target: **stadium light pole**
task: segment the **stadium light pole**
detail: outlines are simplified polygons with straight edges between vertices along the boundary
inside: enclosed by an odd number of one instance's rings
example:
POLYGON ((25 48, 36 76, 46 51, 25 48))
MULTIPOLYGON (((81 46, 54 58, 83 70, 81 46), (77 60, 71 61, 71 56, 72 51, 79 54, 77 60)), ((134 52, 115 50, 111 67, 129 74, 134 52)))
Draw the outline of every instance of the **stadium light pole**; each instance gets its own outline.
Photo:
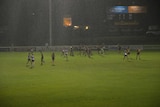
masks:
POLYGON ((52 46, 52 0, 49 0, 49 46, 52 46))

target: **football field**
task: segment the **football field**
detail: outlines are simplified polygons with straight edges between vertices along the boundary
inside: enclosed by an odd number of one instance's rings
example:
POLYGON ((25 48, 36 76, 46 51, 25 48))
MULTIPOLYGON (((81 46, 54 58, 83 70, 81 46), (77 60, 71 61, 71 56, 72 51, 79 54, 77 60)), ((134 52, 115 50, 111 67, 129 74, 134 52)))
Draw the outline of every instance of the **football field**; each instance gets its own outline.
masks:
POLYGON ((159 107, 160 105, 160 51, 141 51, 141 60, 136 60, 136 52, 132 51, 128 59, 123 60, 123 53, 119 53, 116 51, 106 51, 105 55, 100 55, 94 52, 90 59, 86 56, 80 55, 77 51, 74 56, 68 56, 68 61, 62 56, 60 52, 55 52, 55 62, 53 67, 51 58, 52 52, 44 52, 44 58, 45 62, 42 66, 40 61, 41 57, 40 52, 34 52, 35 59, 35 63, 33 68, 31 70, 30 65, 26 65, 28 52, 0 52, 0 107, 159 107))

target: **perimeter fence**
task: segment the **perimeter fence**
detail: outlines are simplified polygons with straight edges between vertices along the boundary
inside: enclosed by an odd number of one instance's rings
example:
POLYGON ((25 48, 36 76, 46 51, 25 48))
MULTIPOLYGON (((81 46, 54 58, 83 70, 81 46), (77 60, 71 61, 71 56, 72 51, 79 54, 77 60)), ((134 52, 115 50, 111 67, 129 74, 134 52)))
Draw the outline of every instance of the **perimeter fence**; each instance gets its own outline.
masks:
POLYGON ((103 48, 105 50, 117 50, 120 46, 121 50, 123 50, 129 48, 132 50, 137 50, 135 49, 139 48, 143 50, 160 50, 160 45, 120 45, 122 46, 116 45, 80 45, 82 46, 78 45, 64 45, 62 46, 12 46, 0 47, 0 52, 23 52, 32 50, 35 51, 60 51, 64 49, 70 49, 71 47, 75 50, 78 50, 84 47, 87 47, 91 49, 92 50, 97 50, 99 48, 103 48))

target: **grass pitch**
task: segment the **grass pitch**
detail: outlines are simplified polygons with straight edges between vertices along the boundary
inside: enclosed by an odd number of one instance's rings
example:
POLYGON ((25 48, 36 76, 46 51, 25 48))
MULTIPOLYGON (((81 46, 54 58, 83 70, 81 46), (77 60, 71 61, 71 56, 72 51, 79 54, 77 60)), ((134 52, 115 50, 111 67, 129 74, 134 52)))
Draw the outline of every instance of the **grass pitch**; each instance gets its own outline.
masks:
POLYGON ((69 56, 67 62, 61 55, 58 51, 57 53, 56 51, 55 66, 52 66, 51 56, 52 52, 44 52, 44 57, 45 63, 42 67, 40 64, 40 52, 34 52, 35 58, 35 64, 34 68, 30 69, 30 67, 26 66, 27 58, 27 52, 0 52, 0 107, 156 107, 160 106, 160 53, 156 51, 154 52, 149 51, 141 53, 141 60, 135 60, 136 56, 136 52, 132 52, 130 56, 128 61, 123 59, 123 53, 120 54, 116 52, 112 51, 108 51, 105 55, 98 55, 95 51, 90 59, 86 56, 81 56, 76 53, 74 57, 69 56))

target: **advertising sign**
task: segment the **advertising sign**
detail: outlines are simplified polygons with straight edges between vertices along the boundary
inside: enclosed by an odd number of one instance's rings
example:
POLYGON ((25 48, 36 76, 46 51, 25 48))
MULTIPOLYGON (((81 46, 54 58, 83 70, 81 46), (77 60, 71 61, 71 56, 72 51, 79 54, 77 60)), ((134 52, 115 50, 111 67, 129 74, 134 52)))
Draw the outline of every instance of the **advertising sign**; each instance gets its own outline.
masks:
POLYGON ((147 11, 146 7, 144 6, 128 6, 128 13, 146 13, 147 11))
POLYGON ((123 13, 121 14, 125 13, 128 13, 128 6, 115 6, 111 8, 110 7, 110 12, 113 13, 118 13, 116 14, 123 13))
POLYGON ((111 13, 118 14, 133 13, 146 13, 147 11, 147 10, 146 6, 113 6, 113 7, 109 9, 110 14, 111 13))

